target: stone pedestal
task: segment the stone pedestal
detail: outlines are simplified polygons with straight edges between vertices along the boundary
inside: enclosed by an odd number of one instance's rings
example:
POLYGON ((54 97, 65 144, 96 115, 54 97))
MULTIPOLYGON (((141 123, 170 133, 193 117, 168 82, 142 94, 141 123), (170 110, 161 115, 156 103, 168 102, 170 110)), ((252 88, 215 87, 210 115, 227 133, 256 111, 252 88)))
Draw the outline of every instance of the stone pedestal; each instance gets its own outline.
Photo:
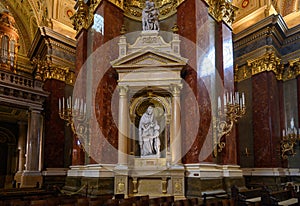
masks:
POLYGON ((22 175, 21 176, 21 185, 19 185, 23 188, 30 187, 41 187, 42 181, 42 176, 41 172, 37 171, 23 171, 22 175))
POLYGON ((125 196, 134 196, 149 195, 150 197, 167 196, 174 195, 176 199, 180 199, 184 198, 184 176, 185 170, 183 166, 174 166, 166 167, 166 158, 134 158, 134 165, 126 170, 120 170, 116 171, 115 178, 115 186, 116 190, 115 192, 119 193, 121 189, 126 192, 125 196), (124 190, 123 186, 128 187, 124 190), (126 171, 127 173, 128 176, 126 176, 126 171), (124 185, 124 181, 126 182, 124 185))

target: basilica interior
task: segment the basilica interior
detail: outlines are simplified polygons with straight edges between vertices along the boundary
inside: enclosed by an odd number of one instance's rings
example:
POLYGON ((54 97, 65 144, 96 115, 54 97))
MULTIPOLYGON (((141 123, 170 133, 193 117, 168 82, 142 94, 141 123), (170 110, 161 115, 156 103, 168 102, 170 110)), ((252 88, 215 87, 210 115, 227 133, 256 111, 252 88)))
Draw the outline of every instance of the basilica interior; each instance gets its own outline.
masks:
POLYGON ((279 190, 290 184, 295 185, 299 194, 300 186, 300 0, 106 0, 0 0, 0 189, 25 188, 50 188, 54 186, 67 193, 84 193, 93 196, 122 194, 126 197, 148 195, 152 197, 173 196, 177 199, 192 197, 202 197, 204 193, 211 194, 222 192, 231 193, 232 187, 252 189, 265 185, 272 190, 279 190))

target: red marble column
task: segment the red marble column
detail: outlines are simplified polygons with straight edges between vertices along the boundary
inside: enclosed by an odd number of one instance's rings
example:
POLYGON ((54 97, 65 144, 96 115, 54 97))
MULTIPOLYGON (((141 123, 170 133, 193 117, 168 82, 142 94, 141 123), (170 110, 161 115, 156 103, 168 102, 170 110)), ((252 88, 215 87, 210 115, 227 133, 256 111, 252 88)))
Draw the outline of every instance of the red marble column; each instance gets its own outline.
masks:
MULTIPOLYGON (((279 81, 277 82, 278 86, 279 101, 279 105, 280 111, 279 110, 280 117, 280 139, 282 134, 283 129, 286 129, 285 119, 285 115, 284 98, 284 89, 283 87, 284 83, 283 81, 279 81)), ((282 167, 288 167, 288 160, 285 160, 281 158, 281 161, 282 167)), ((299 97, 299 81, 298 83, 298 99, 299 97)), ((299 99, 298 101, 298 106, 299 104, 299 99)), ((298 108, 298 112, 299 114, 299 110, 298 108)), ((296 125, 295 125, 296 127, 298 126, 296 125)), ((281 150, 280 153, 281 155, 281 150)), ((297 80, 298 82, 298 79, 297 80)), ((299 109, 299 106, 298 107, 299 109)))
POLYGON ((64 153, 65 137, 65 124, 63 120, 59 118, 58 109, 58 99, 64 96, 65 92, 65 83, 54 79, 50 79, 45 82, 44 86, 44 90, 50 92, 49 96, 45 102, 45 123, 46 127, 45 127, 44 150, 44 168, 62 168, 70 165, 64 165, 64 159, 65 155, 70 155, 70 152, 66 154, 64 153))
MULTIPOLYGON (((181 45, 181 55, 184 57, 189 59, 188 64, 182 71, 182 76, 185 82, 182 93, 181 105, 182 113, 182 142, 183 140, 182 154, 185 155, 183 159, 183 163, 198 163, 201 161, 212 161, 211 157, 206 157, 200 160, 199 157, 201 150, 208 149, 203 147, 204 142, 208 135, 211 119, 211 105, 207 88, 200 76, 198 74, 198 66, 201 58, 199 57, 202 53, 202 49, 207 47, 209 35, 212 35, 208 32, 199 32, 208 21, 208 13, 206 4, 201 1, 190 0, 186 0, 177 8, 177 22, 179 29, 179 34, 182 40, 181 45), (192 97, 193 94, 196 97, 199 111, 200 120, 198 132, 195 137, 192 133, 190 127, 195 124, 194 122, 197 115, 190 109, 192 98, 185 98, 188 97, 192 97)), ((209 152, 211 155, 211 147, 209 152)))
MULTIPOLYGON (((82 71, 86 69, 86 61, 88 56, 87 53, 87 43, 88 35, 87 30, 83 29, 82 29, 78 35, 77 33, 76 40, 77 38, 76 53, 75 73, 76 81, 78 75, 80 71, 82 71)), ((73 133, 73 141, 72 160, 72 165, 83 165, 85 162, 85 153, 83 149, 78 146, 77 141, 73 133)), ((83 79, 85 78, 80 78, 83 79)))
POLYGON ((113 98, 114 93, 117 88, 117 82, 118 76, 115 70, 111 68, 110 61, 114 60, 118 58, 118 37, 120 34, 121 27, 123 23, 123 11, 108 1, 103 1, 95 12, 104 18, 104 35, 98 32, 93 32, 93 41, 92 45, 93 49, 93 76, 99 75, 98 76, 100 80, 98 85, 93 88, 94 101, 93 104, 95 109, 97 126, 96 124, 94 128, 99 126, 101 135, 96 133, 91 134, 91 145, 97 145, 97 147, 91 147, 91 154, 95 161, 99 163, 117 163, 118 132, 116 115, 112 114, 118 110, 118 104, 113 98))
MULTIPOLYGON (((222 47, 220 48, 222 53, 222 54, 221 58, 217 58, 220 65, 219 66, 220 75, 223 80, 224 84, 224 90, 230 92, 235 92, 234 83, 233 58, 233 52, 232 33, 231 29, 224 23, 222 21, 219 25, 219 30, 217 36, 221 37, 221 43, 222 47)), ((237 142, 235 125, 234 125, 230 133, 225 139, 226 145, 221 154, 222 158, 221 162, 224 164, 237 164, 237 142)))
POLYGON ((76 56, 75 73, 76 78, 80 70, 86 61, 87 59, 87 32, 84 28, 76 37, 77 39, 76 52, 76 56))
POLYGON ((253 124, 254 153, 255 163, 254 167, 281 167, 280 150, 280 111, 279 106, 280 98, 278 90, 278 83, 274 73, 272 72, 263 72, 252 77, 252 96, 253 124))

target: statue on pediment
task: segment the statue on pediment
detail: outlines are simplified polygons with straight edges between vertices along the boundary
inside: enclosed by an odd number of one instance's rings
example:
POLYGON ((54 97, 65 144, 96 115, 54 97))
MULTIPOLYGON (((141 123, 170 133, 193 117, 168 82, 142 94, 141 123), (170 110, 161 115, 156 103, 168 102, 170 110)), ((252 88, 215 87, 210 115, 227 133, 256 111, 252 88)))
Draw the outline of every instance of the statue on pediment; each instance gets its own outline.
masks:
POLYGON ((147 0, 146 0, 145 5, 145 7, 142 12, 142 23, 143 31, 154 30, 160 31, 159 30, 159 20, 158 22, 159 10, 156 8, 155 7, 154 2, 147 0))

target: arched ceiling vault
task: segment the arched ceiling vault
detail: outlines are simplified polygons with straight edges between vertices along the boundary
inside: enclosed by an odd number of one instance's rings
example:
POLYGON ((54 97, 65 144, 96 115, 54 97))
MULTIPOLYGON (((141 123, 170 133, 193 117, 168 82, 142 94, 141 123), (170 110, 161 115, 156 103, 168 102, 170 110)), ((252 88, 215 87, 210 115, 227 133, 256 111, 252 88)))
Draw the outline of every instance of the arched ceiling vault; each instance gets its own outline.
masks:
POLYGON ((281 14, 283 17, 286 23, 289 28, 293 27, 299 24, 300 12, 300 0, 233 0, 232 2, 238 9, 236 13, 236 17, 235 22, 233 25, 233 29, 235 33, 237 33, 245 29, 266 17, 273 14, 281 14))
POLYGON ((15 25, 18 30, 20 38, 19 41, 20 47, 19 54, 25 56, 26 56, 29 50, 33 40, 38 27, 44 26, 52 28, 53 30, 65 35, 71 38, 75 38, 75 32, 71 23, 70 16, 75 13, 74 9, 75 1, 73 0, 0 0, 0 12, 4 9, 9 10, 12 15, 15 19, 17 25, 15 25))

